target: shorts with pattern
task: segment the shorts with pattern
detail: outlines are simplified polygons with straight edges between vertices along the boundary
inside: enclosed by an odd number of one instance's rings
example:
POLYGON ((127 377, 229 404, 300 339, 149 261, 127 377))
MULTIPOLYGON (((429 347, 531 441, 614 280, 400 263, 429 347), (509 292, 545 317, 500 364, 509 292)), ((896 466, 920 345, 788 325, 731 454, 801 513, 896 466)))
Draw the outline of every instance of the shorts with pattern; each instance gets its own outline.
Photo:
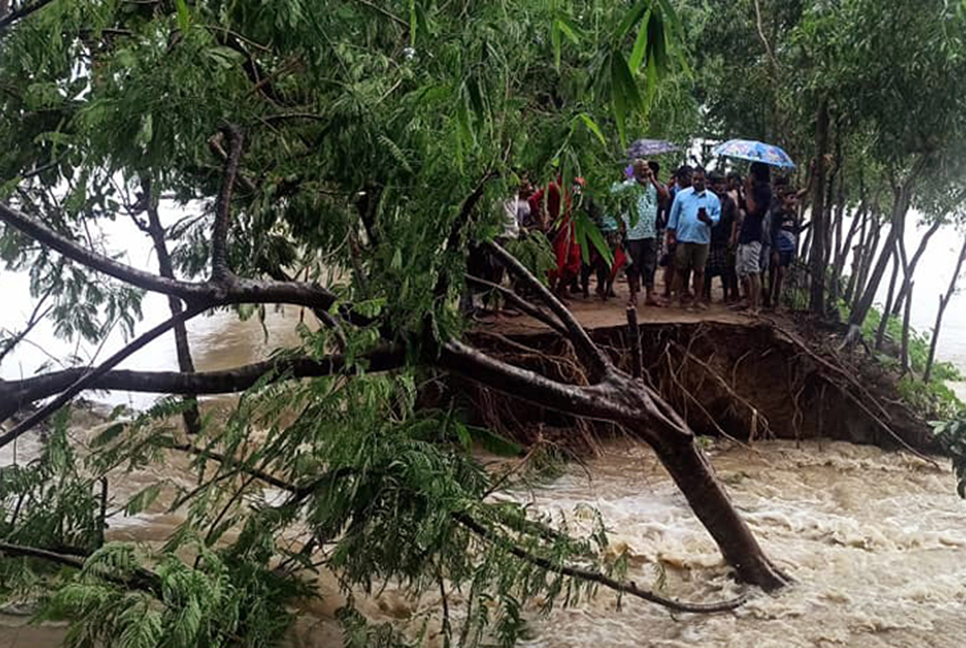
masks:
POLYGON ((761 272, 760 267, 760 259, 762 247, 760 242, 751 242, 753 243, 739 244, 736 255, 736 272, 739 277, 744 278, 761 272))
POLYGON ((727 273, 728 257, 728 250, 726 245, 711 245, 706 268, 706 275, 710 278, 723 276, 727 273))

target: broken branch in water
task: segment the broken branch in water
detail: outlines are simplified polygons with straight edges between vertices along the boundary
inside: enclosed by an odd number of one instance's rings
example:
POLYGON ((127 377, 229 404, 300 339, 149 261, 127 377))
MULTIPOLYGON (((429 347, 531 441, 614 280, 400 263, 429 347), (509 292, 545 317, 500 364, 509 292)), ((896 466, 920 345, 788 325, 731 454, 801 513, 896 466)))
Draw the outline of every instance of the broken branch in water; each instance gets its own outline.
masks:
POLYGON ((649 591, 637 587, 635 583, 613 579, 598 571, 570 566, 557 564, 545 557, 536 555, 504 539, 465 513, 452 513, 453 518, 478 536, 489 542, 502 545, 511 554, 524 561, 551 572, 584 581, 597 583, 615 591, 628 594, 679 612, 708 613, 731 611, 743 605, 748 599, 747 595, 725 601, 713 603, 690 603, 664 597, 649 591))

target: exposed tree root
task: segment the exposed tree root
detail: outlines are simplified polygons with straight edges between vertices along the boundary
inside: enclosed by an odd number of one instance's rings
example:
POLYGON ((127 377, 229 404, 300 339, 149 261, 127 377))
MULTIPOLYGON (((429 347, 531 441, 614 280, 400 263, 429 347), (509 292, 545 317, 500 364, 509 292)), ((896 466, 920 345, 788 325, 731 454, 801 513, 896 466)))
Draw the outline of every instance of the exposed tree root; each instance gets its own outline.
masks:
MULTIPOLYGON (((935 465, 923 451, 934 452, 928 425, 914 416, 893 394, 889 381, 865 374, 865 365, 853 367, 822 344, 805 340, 801 335, 776 322, 741 325, 717 323, 679 324, 651 324, 644 322, 640 323, 644 380, 666 400, 674 404, 697 433, 752 443, 760 438, 826 438, 899 447, 935 465)), ((615 428, 605 429, 600 422, 589 423, 523 405, 513 397, 492 392, 487 399, 475 394, 473 402, 484 404, 487 411, 476 411, 485 421, 496 425, 503 433, 526 443, 550 429, 556 442, 576 441, 571 448, 579 453, 587 440, 613 435, 615 428)), ((587 374, 572 371, 577 362, 574 351, 553 334, 505 335, 480 332, 477 344, 555 380, 583 384, 587 374)), ((594 340, 623 371, 633 372, 632 345, 626 325, 593 331, 594 340)))

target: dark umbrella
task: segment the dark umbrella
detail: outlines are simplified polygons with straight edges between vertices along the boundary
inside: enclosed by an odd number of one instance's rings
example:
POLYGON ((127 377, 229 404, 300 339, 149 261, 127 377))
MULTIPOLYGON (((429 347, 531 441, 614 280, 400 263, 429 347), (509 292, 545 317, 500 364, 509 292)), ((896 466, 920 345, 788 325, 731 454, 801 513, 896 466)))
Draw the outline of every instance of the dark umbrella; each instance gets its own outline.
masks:
POLYGON ((677 145, 663 140, 645 139, 639 139, 631 144, 627 151, 628 158, 633 159, 642 158, 679 151, 680 149, 677 145))

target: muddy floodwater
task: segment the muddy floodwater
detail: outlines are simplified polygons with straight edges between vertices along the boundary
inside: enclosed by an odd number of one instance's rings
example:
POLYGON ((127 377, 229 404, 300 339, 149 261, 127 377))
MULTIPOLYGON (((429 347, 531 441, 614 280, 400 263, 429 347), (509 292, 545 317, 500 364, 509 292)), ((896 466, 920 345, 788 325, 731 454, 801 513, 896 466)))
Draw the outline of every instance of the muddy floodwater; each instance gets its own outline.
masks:
MULTIPOLYGON (((710 449, 715 468, 766 551, 798 583, 775 597, 758 593, 737 612, 705 616, 677 614, 629 597, 618 612, 613 594, 603 591, 594 599, 542 617, 531 607, 529 635, 523 646, 554 648, 586 646, 829 647, 962 646, 966 625, 966 504, 956 496, 953 477, 944 461, 938 468, 909 455, 840 443, 759 442, 750 450, 733 444, 710 449)), ((510 495, 579 528, 590 524, 587 505, 598 508, 607 524, 612 554, 628 553, 628 577, 640 586, 661 587, 665 595, 692 601, 712 601, 735 596, 744 590, 732 580, 707 532, 699 525, 648 449, 621 442, 605 444, 602 455, 534 490, 510 495)), ((333 587, 322 585, 327 599, 305 604, 305 615, 287 644, 302 646, 338 646, 338 632, 330 614, 343 602, 333 587)), ((438 609, 438 595, 428 594, 414 602, 388 589, 377 599, 364 602, 361 609, 374 620, 415 626, 438 609)), ((27 627, 23 617, 0 617, 0 648, 58 645, 64 629, 27 627)), ((157 542, 179 522, 177 515, 149 514, 133 519, 114 519, 112 538, 157 542)), ((134 492, 152 477, 145 474, 120 488, 134 492)), ((458 598, 450 602, 458 616, 460 605, 458 598)))
MULTIPOLYGON (((814 646, 963 646, 966 629, 966 504, 956 496, 945 461, 939 470, 915 457, 845 444, 779 442, 757 443, 754 452, 738 447, 712 452, 714 466, 768 554, 798 583, 778 596, 759 596, 734 613, 709 616, 672 614, 643 602, 625 598, 621 612, 616 612, 614 596, 604 595, 582 608, 558 610, 534 623, 535 638, 524 645, 548 647, 605 646, 717 647, 814 646)), ((615 552, 626 548, 631 557, 630 580, 655 583, 663 565, 667 594, 695 601, 729 598, 742 590, 729 577, 710 537, 696 520, 648 450, 613 445, 589 466, 594 481, 575 470, 532 496, 541 509, 569 514, 582 502, 598 507, 610 528, 615 552)))

